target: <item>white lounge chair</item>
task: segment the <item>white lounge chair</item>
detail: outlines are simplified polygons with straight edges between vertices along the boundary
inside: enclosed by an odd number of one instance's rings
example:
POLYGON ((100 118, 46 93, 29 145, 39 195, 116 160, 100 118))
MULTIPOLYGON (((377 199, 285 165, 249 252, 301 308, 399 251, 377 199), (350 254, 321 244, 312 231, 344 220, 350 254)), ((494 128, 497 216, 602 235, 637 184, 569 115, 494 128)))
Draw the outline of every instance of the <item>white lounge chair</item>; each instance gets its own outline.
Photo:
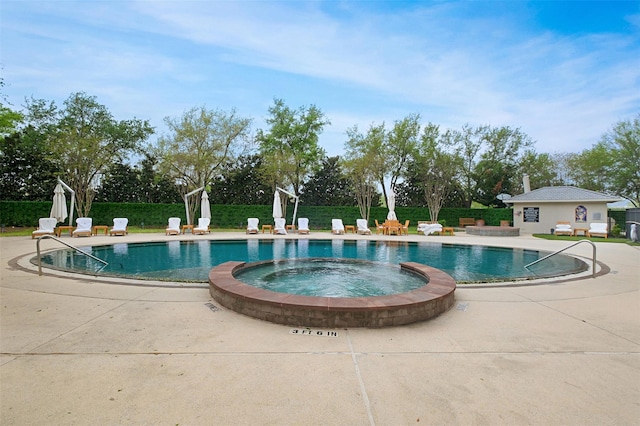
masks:
POLYGON ((441 224, 437 223, 420 222, 417 227, 417 231, 418 233, 422 233, 426 236, 435 233, 442 233, 443 227, 441 224))
POLYGON ((607 223, 591 223, 588 231, 587 232, 587 236, 589 237, 596 236, 600 236, 606 238, 608 238, 608 227, 607 223))
POLYGON ((332 234, 339 234, 341 235, 345 233, 345 229, 343 224, 342 219, 332 219, 332 234))
POLYGON ((128 218, 114 218, 113 221, 113 227, 109 230, 109 235, 113 236, 115 235, 119 235, 123 236, 128 234, 128 218))
POLYGON ((76 219, 76 223, 77 227, 72 234, 73 237, 85 236, 89 237, 92 233, 92 218, 81 217, 76 219))
POLYGON ((356 219, 357 233, 359 234, 366 235, 370 235, 372 231, 368 228, 368 224, 366 219, 356 219))
POLYGON ((570 222, 566 222, 558 221, 555 227, 554 234, 557 235, 569 235, 569 236, 573 235, 573 230, 571 226, 570 222))
POLYGON ((258 224, 259 226, 259 219, 257 218, 248 218, 247 221, 248 225, 247 223, 246 233, 249 234, 257 234, 259 231, 258 224))
POLYGON ((310 233, 309 226, 309 219, 307 218, 298 218, 298 233, 301 234, 308 234, 310 233))
POLYGON ((168 226, 165 231, 165 235, 177 235, 181 233, 180 227, 181 219, 178 217, 172 217, 168 219, 168 226))
POLYGON ((198 225, 192 229, 192 233, 201 235, 210 232, 209 226, 210 224, 210 218, 199 218, 198 221, 198 225))
POLYGON ((278 218, 274 219, 274 226, 273 233, 276 234, 285 235, 287 234, 286 227, 286 220, 283 218, 278 218))
POLYGON ((40 218, 39 220, 38 229, 32 232, 32 239, 39 237, 43 235, 55 235, 55 228, 57 224, 57 218, 40 218))

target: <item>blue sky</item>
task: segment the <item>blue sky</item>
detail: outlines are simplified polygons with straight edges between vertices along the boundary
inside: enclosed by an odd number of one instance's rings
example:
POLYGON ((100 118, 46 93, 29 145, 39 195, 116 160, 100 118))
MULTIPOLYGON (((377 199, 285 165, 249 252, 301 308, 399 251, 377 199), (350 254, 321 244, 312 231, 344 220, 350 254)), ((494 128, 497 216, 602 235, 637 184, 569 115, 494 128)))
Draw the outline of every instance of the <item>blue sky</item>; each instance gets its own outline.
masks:
POLYGON ((636 1, 231 1, 72 1, 2 0, 1 7, 1 60, 5 96, 18 109, 29 96, 55 101, 60 105, 72 92, 83 91, 98 98, 117 119, 139 118, 149 120, 160 134, 166 131, 163 121, 165 116, 177 117, 191 107, 204 105, 254 118, 253 129, 266 129, 264 121, 274 98, 282 98, 291 109, 316 104, 332 122, 320 137, 320 143, 329 155, 341 155, 347 128, 357 125, 364 132, 370 124, 385 122, 388 126, 412 113, 420 113, 423 123, 432 122, 445 128, 460 129, 464 124, 518 127, 536 141, 538 152, 578 152, 593 145, 615 123, 640 113, 640 2, 636 1))

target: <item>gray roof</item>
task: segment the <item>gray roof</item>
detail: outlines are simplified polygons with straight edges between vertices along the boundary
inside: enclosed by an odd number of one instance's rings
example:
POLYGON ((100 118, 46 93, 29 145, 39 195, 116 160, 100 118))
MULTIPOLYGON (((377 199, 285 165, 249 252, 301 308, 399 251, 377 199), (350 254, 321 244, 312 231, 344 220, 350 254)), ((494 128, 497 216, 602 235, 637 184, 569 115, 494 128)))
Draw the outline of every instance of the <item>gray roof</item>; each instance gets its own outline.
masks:
POLYGON ((605 194, 598 192, 579 188, 571 186, 554 186, 552 187, 545 187, 533 190, 513 197, 504 201, 508 203, 533 202, 607 202, 605 203, 621 201, 622 198, 605 194))

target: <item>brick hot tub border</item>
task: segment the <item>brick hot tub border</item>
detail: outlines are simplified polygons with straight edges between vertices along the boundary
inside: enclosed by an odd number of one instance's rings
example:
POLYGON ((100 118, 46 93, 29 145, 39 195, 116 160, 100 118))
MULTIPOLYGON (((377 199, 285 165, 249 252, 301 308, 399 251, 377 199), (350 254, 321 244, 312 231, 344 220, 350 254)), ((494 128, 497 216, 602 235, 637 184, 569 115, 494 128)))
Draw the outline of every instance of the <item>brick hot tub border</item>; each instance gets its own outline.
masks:
POLYGON ((516 227, 506 226, 465 226, 465 232, 470 235, 487 236, 496 236, 503 237, 520 236, 520 229, 516 227))
POLYGON ((342 297, 323 297, 305 296, 273 292, 248 285, 236 279, 233 275, 244 268, 253 266, 244 262, 230 261, 214 267, 209 274, 210 295, 224 307, 251 317, 284 325, 331 328, 356 327, 379 327, 403 325, 431 319, 445 312, 453 306, 456 284, 454 279, 443 271, 416 262, 401 262, 400 267, 425 277, 428 283, 422 287, 408 292, 383 296, 346 298, 342 297))

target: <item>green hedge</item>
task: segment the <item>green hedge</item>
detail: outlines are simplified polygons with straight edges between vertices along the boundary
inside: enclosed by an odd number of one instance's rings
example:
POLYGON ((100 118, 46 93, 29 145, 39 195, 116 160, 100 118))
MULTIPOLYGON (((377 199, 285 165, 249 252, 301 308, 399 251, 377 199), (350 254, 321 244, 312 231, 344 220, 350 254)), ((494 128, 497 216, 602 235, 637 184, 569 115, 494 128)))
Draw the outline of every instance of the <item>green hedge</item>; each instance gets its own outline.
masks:
POLYGON ((617 225, 618 224, 624 231, 626 224, 626 210, 622 209, 611 209, 609 210, 608 211, 608 217, 610 217, 614 219, 617 225))
MULTIPOLYGON (((185 204, 104 203, 93 203, 90 214, 94 224, 111 225, 113 217, 128 217, 130 226, 159 227, 166 226, 168 217, 178 216, 186 224, 185 204)), ((271 205, 211 205, 212 217, 211 224, 212 228, 234 228, 241 229, 246 226, 246 219, 250 217, 258 217, 261 224, 272 224, 271 205)), ((52 202, 30 202, 0 201, 0 224, 11 226, 37 227, 39 217, 48 217, 52 202)), ((311 229, 330 229, 332 218, 341 218, 345 225, 354 224, 360 216, 358 207, 345 207, 309 206, 299 205, 297 217, 308 217, 311 229)), ((499 225, 501 220, 512 220, 512 209, 478 209, 449 208, 441 210, 438 221, 447 226, 458 226, 459 217, 472 217, 476 219, 484 219, 487 225, 499 225)), ((416 225, 418 221, 431 220, 427 208, 416 208, 398 207, 396 211, 397 217, 403 222, 409 219, 411 226, 416 225)), ((386 218, 388 209, 381 207, 371 208, 370 226, 374 226, 374 219, 383 222, 386 218)), ((292 218, 294 206, 289 203, 286 214, 289 224, 292 218)))

